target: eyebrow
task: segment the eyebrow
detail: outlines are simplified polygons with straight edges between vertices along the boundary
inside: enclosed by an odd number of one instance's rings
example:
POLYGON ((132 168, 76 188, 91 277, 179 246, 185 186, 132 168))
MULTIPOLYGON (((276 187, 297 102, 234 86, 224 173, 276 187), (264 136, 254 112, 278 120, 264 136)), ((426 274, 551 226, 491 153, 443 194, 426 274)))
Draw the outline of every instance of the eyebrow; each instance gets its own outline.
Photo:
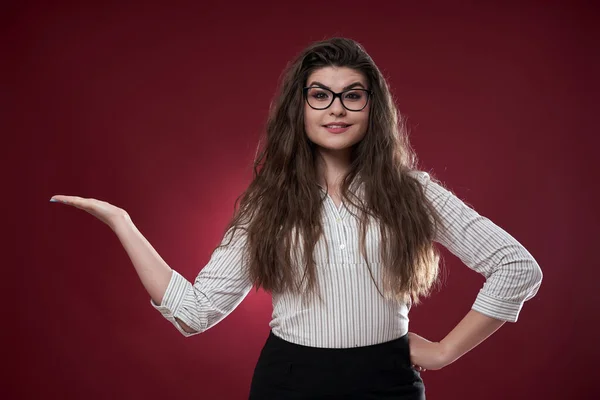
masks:
MULTIPOLYGON (((355 82, 345 87, 341 90, 344 91, 360 86, 364 89, 366 89, 364 85, 359 82, 355 82)), ((307 86, 311 87, 314 86, 318 86, 327 89, 332 90, 331 88, 317 81, 313 81, 312 83, 307 86)))

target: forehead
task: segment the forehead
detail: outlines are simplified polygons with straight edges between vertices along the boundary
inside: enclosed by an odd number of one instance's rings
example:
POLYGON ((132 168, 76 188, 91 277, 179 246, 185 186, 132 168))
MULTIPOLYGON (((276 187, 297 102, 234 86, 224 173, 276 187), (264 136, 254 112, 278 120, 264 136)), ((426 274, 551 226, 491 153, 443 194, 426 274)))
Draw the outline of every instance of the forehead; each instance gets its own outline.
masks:
POLYGON ((360 71, 346 67, 340 67, 329 66, 321 68, 314 71, 308 76, 307 85, 310 85, 314 80, 330 87, 335 90, 340 90, 344 87, 356 82, 361 82, 366 88, 367 84, 366 78, 360 71))

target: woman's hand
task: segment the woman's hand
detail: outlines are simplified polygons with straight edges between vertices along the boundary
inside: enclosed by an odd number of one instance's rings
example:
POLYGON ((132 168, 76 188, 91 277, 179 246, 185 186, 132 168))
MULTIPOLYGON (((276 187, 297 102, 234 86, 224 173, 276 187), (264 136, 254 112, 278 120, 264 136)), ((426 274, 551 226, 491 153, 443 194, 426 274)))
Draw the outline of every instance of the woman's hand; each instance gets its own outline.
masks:
POLYGON ((414 333, 409 332, 408 335, 410 351, 410 355, 412 366, 419 371, 434 370, 439 370, 448 364, 445 350, 442 344, 438 342, 432 342, 414 333))
POLYGON ((131 220, 128 213, 124 210, 106 202, 90 198, 83 198, 76 196, 55 195, 51 198, 50 202, 60 202, 83 210, 91 214, 106 224, 114 230, 116 226, 119 222, 131 220))

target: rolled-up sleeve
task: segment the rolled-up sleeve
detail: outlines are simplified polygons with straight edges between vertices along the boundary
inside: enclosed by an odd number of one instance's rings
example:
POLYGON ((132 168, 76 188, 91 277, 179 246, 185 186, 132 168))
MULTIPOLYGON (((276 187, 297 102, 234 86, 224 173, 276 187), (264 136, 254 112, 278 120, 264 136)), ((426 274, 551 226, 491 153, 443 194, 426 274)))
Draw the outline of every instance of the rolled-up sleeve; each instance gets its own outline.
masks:
POLYGON ((418 171, 415 176, 424 186, 426 195, 441 216, 443 227, 439 230, 435 241, 441 244, 471 269, 483 275, 486 279, 474 302, 472 309, 491 317, 510 322, 516 322, 524 302, 535 296, 541 284, 543 274, 537 262, 524 246, 504 230, 468 206, 454 194, 432 180, 426 172, 418 171))
MULTIPOLYGON (((243 300, 252 288, 243 259, 246 240, 245 235, 239 229, 232 241, 226 246, 215 250, 206 266, 198 274, 193 284, 174 270, 160 306, 150 299, 151 305, 176 327, 181 334, 187 337, 201 333, 214 326, 232 312, 243 300), (180 320, 196 332, 186 332, 179 323, 176 318, 180 320)), ((221 244, 228 243, 231 230, 225 236, 221 244)))

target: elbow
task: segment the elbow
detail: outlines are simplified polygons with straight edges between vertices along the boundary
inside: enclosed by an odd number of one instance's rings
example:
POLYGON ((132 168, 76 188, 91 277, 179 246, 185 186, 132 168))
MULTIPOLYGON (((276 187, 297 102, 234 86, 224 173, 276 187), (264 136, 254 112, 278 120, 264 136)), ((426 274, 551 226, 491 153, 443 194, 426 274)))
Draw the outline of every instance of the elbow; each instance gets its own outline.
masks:
POLYGON ((531 277, 532 283, 534 283, 538 287, 541 283, 543 279, 543 273, 541 268, 535 259, 531 258, 531 271, 532 279, 531 277))
POLYGON ((198 331, 188 327, 184 327, 182 325, 180 330, 179 328, 179 332, 186 338, 188 338, 196 335, 202 332, 200 331, 198 331))
POLYGON ((529 292, 526 298, 527 301, 536 295, 541 285, 543 278, 543 273, 538 263, 532 258, 531 258, 529 263, 529 267, 527 271, 527 287, 529 287, 529 292))
POLYGON ((179 330, 184 337, 189 337, 202 332, 194 329, 185 323, 180 319, 176 317, 175 320, 180 329, 179 330))
POLYGON ((184 335, 187 337, 193 335, 197 333, 199 333, 199 331, 197 331, 187 326, 182 326, 182 330, 188 335, 184 335))
POLYGON ((182 328, 180 331, 180 332, 184 337, 188 338, 200 333, 199 331, 194 331, 196 330, 182 328))

